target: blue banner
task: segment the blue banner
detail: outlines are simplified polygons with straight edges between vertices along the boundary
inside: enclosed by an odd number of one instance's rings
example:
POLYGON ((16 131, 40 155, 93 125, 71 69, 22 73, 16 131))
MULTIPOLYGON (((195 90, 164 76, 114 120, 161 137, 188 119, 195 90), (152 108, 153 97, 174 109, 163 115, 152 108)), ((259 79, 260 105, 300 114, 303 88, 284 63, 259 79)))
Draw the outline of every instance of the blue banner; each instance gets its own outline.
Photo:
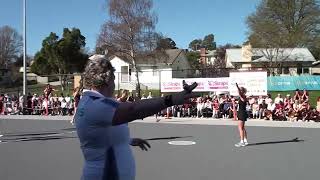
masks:
POLYGON ((308 90, 320 90, 320 76, 311 75, 308 75, 304 76, 272 76, 268 77, 268 91, 290 91, 298 89, 301 90, 305 89, 308 90))

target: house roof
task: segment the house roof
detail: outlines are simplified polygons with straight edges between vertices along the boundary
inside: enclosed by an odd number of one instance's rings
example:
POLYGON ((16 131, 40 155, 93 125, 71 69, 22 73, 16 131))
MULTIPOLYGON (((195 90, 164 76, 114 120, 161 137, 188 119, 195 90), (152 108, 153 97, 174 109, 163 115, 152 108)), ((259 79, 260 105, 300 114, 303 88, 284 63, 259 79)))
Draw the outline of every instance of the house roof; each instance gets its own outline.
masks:
POLYGON ((136 60, 136 63, 140 65, 154 66, 161 65, 168 65, 174 63, 174 61, 178 58, 180 54, 184 52, 183 49, 167 49, 169 50, 161 51, 157 51, 151 55, 147 55, 142 57, 138 57, 136 60))
MULTIPOLYGON (((278 54, 278 56, 281 61, 294 62, 314 62, 316 61, 312 54, 311 53, 307 48, 282 48, 278 49, 278 53, 277 54, 275 50, 272 49, 254 48, 252 50, 252 62, 266 62, 270 61, 265 55, 269 53, 270 54, 274 55, 278 54)), ((244 60, 242 57, 242 50, 243 49, 240 48, 236 49, 227 49, 226 52, 227 58, 228 58, 230 62, 244 62, 244 60)))

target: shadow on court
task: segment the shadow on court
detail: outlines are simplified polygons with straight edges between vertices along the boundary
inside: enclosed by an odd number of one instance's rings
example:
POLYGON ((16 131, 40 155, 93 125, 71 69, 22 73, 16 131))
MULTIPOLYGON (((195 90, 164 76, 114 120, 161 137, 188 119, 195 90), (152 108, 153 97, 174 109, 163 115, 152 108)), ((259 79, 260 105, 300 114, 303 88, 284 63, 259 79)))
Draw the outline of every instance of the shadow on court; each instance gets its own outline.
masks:
POLYGON ((164 137, 154 138, 144 139, 149 141, 162 140, 171 140, 176 139, 187 138, 194 137, 192 136, 175 136, 171 137, 164 137))
POLYGON ((306 140, 302 140, 297 137, 295 138, 290 140, 276 141, 261 142, 259 143, 251 143, 248 145, 246 146, 253 146, 262 145, 271 144, 275 144, 290 143, 303 142, 306 140))

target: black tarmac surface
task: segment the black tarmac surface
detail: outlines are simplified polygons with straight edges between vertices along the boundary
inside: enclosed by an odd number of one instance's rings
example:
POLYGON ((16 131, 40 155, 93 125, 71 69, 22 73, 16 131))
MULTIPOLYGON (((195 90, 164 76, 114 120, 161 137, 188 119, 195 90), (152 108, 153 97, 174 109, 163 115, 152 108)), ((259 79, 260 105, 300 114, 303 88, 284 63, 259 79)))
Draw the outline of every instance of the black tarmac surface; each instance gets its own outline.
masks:
MULTIPOLYGON (((319 129, 266 127, 248 127, 248 131, 250 146, 239 148, 234 147, 235 143, 239 141, 236 126, 191 125, 167 124, 154 124, 134 123, 130 125, 132 137, 137 137, 150 139, 151 149, 147 152, 134 148, 137 173, 136 180, 318 180, 320 176, 320 134, 319 129), (183 140, 195 141, 196 145, 184 146, 169 145, 168 141, 183 140)), ((78 141, 72 125, 68 121, 42 120, 0 120, 0 130, 2 134, 0 146, 0 180, 75 180, 80 179, 83 160, 80 150, 78 141)))

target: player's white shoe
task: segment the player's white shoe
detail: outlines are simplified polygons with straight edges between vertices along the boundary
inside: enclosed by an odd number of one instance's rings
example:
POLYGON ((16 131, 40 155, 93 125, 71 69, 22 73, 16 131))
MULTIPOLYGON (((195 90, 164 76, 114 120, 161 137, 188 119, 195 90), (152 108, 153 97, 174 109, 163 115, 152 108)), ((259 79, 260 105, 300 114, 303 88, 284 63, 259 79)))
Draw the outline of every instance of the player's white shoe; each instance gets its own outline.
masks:
POLYGON ((246 144, 242 142, 240 142, 234 145, 237 147, 242 147, 246 146, 246 144))

